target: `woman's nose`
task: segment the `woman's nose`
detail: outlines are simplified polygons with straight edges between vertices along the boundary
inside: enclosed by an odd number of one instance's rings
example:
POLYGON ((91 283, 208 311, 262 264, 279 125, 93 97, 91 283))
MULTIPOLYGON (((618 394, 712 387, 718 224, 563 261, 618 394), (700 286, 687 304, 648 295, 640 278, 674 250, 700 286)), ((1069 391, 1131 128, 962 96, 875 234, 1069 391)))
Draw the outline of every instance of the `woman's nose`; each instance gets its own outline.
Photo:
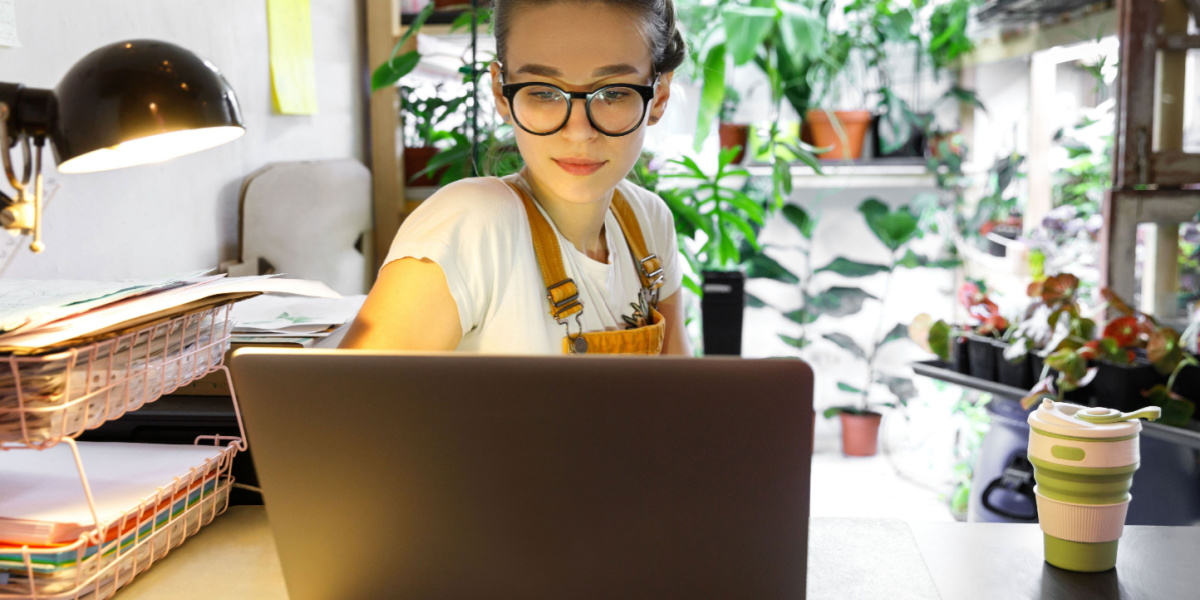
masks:
POLYGON ((567 139, 575 141, 582 141, 589 140, 601 135, 591 124, 587 116, 586 103, 586 99, 580 98, 571 99, 572 105, 567 124, 566 124, 561 132, 567 139))

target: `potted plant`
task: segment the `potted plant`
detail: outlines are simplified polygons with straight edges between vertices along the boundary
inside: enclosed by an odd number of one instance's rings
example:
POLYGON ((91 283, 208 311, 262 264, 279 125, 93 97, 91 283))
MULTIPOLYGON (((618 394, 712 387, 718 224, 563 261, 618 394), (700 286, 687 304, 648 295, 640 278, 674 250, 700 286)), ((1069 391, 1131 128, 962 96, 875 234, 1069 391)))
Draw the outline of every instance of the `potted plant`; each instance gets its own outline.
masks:
POLYGON ((743 189, 745 184, 734 186, 728 183, 729 178, 749 178, 749 171, 730 165, 739 148, 729 148, 720 151, 716 172, 709 175, 691 157, 667 161, 684 168, 680 171, 662 174, 661 178, 681 179, 683 186, 657 190, 674 215, 680 246, 693 271, 703 277, 703 282, 698 282, 685 275, 684 284, 701 296, 705 354, 741 354, 742 315, 745 305, 744 286, 745 274, 739 267, 743 261, 740 246, 743 241, 755 250, 760 250, 755 226, 762 227, 767 212, 762 199, 751 198, 743 189))
POLYGON ((871 121, 871 112, 866 109, 865 94, 862 89, 867 72, 857 31, 839 32, 828 39, 825 50, 813 67, 811 78, 818 86, 814 95, 820 102, 804 112, 804 118, 813 139, 813 145, 828 149, 819 154, 820 158, 830 160, 856 160, 861 158, 865 137, 871 121))
POLYGON ((451 181, 463 175, 447 172, 446 164, 439 164, 429 167, 430 160, 442 150, 434 144, 447 140, 453 140, 455 131, 437 129, 446 120, 457 115, 470 98, 469 94, 448 98, 441 97, 442 84, 435 86, 435 94, 418 98, 411 87, 401 84, 401 121, 404 132, 404 165, 411 184, 418 186, 444 185, 450 181, 440 182, 443 177, 448 177, 451 181))
POLYGON ((843 426, 843 452, 850 456, 873 456, 877 448, 878 430, 882 415, 878 409, 902 407, 917 393, 910 378, 881 373, 877 368, 878 351, 886 344, 909 338, 909 324, 894 324, 889 330, 885 317, 884 304, 896 270, 927 267, 946 268, 958 263, 931 260, 915 253, 909 245, 924 234, 920 217, 909 204, 891 210, 878 199, 869 198, 858 207, 870 231, 887 251, 887 259, 881 263, 865 263, 838 257, 815 272, 829 272, 852 278, 884 275, 883 293, 876 297, 858 288, 858 294, 847 293, 854 288, 831 287, 825 293, 838 289, 843 291, 827 299, 812 298, 807 301, 813 314, 830 314, 830 308, 840 309, 846 304, 845 300, 856 297, 859 307, 865 298, 876 299, 880 305, 876 327, 868 350, 843 333, 826 333, 823 338, 842 348, 864 363, 865 380, 853 384, 839 381, 837 388, 856 397, 855 403, 829 407, 823 414, 828 418, 839 416, 843 426), (821 306, 822 302, 833 300, 836 304, 821 306))
POLYGON ((749 140, 749 124, 737 124, 733 121, 740 99, 740 94, 732 86, 727 86, 724 100, 722 104, 719 116, 719 130, 720 146, 722 150, 736 147, 737 151, 731 161, 732 164, 740 164, 745 156, 749 140))

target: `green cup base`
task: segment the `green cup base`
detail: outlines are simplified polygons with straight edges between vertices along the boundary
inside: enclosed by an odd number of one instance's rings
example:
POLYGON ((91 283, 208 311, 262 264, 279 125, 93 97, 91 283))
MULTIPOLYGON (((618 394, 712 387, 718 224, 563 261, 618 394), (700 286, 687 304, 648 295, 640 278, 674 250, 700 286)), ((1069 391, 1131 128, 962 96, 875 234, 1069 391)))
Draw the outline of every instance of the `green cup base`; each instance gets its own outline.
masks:
POLYGON ((1118 540, 1108 542, 1092 543, 1068 541, 1044 534, 1044 553, 1046 562, 1056 567, 1077 572, 1097 572, 1106 571, 1114 568, 1116 563, 1118 540))

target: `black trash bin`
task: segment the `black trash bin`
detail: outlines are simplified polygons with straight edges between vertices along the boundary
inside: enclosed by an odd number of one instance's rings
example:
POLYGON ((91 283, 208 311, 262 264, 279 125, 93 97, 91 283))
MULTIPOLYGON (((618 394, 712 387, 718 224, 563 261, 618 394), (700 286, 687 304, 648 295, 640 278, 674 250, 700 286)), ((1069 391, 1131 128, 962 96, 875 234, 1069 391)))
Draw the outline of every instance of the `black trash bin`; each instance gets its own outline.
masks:
POLYGON ((745 273, 738 271, 703 271, 703 295, 701 303, 704 355, 727 355, 740 356, 745 302, 745 273))

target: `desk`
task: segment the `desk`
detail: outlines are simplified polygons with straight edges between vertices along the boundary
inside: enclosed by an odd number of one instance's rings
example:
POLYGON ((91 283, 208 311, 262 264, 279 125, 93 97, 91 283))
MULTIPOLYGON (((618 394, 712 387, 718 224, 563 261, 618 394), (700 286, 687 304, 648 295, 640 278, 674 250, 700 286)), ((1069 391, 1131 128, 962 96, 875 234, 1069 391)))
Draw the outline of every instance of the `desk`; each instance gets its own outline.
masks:
MULTIPOLYGON (((910 523, 894 520, 846 519, 813 519, 810 529, 808 600, 931 599, 957 600, 1078 599, 1171 599, 1195 597, 1200 581, 1196 550, 1200 548, 1200 527, 1126 527, 1120 547, 1117 570, 1098 574, 1078 574, 1053 568, 1042 561, 1041 532, 1037 525, 974 523, 910 523)), ((234 506, 118 593, 116 600, 251 598, 258 600, 285 600, 287 595, 268 522, 262 506, 234 506)))

